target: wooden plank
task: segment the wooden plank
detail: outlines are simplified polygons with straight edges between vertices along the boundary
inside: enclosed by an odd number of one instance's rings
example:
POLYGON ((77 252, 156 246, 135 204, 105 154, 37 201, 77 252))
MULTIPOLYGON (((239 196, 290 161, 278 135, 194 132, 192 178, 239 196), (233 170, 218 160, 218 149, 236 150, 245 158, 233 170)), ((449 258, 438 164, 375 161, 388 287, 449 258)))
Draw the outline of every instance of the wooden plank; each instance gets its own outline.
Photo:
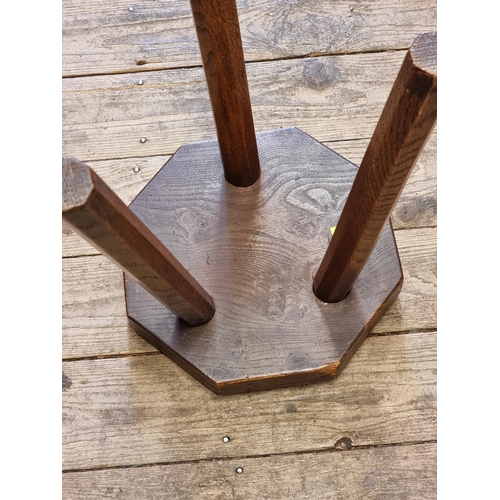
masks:
POLYGON ((119 269, 103 256, 88 258, 64 259, 62 267, 62 287, 63 301, 62 308, 63 340, 62 344, 63 358, 68 358, 125 353, 150 352, 155 350, 152 346, 137 335, 129 326, 126 314, 123 281, 123 275, 119 269))
POLYGON ((307 453, 299 455, 205 461, 196 463, 163 465, 121 469, 63 473, 63 499, 68 500, 96 500, 102 498, 119 498, 123 500, 152 499, 164 498, 167 491, 169 497, 177 499, 247 499, 252 498, 282 500, 320 499, 351 500, 356 498, 421 500, 436 498, 436 443, 363 449, 340 452, 307 453), (238 474, 234 471, 240 466, 244 473, 238 474))
POLYGON ((63 362, 63 469, 68 470, 160 463, 228 457, 241 457, 326 449, 342 446, 362 446, 435 440, 436 434, 436 334, 430 333, 371 337, 366 340, 337 379, 303 388, 292 388, 223 397, 215 395, 185 373, 182 369, 162 355, 143 355, 108 359, 63 362), (222 436, 230 436, 231 442, 223 443, 222 436))
POLYGON ((422 329, 432 329, 437 327, 437 251, 436 228, 430 229, 403 231, 396 231, 396 240, 404 274, 404 281, 402 289, 398 298, 374 328, 371 333, 383 333, 422 329))
MULTIPOLYGON (((407 48, 418 33, 436 29, 436 0, 381 0, 376 2, 343 0, 332 2, 328 0, 310 0, 306 2, 283 2, 279 0, 238 0, 238 9, 246 60, 280 59, 313 54, 332 54, 407 48)), ((63 72, 64 76, 125 72, 202 65, 189 3, 179 0, 164 2, 145 0, 137 4, 122 0, 80 2, 76 0, 63 0, 63 72)))
MULTIPOLYGON (((121 271, 103 256, 95 256, 63 260, 62 282, 63 286, 63 358, 67 359, 94 356, 154 352, 154 348, 138 337, 129 326, 126 318, 123 280, 121 271)), ((431 228, 396 232, 396 239, 404 273, 404 283, 398 298, 371 332, 382 334, 409 330, 436 329, 436 230, 431 228)))
MULTIPOLYGON (((202 68, 194 68, 144 73, 63 79, 63 154, 75 156, 82 161, 171 154, 184 143, 216 138, 207 89, 202 68), (136 85, 138 76, 144 81, 143 85, 136 85)), ((371 137, 405 54, 404 52, 381 53, 318 57, 247 64, 255 127, 258 132, 294 125, 321 142, 371 137)))
MULTIPOLYGON (((431 136, 408 181, 394 210, 391 218, 395 229, 410 229, 435 226, 437 222, 437 199, 436 186, 437 174, 436 170, 437 142, 436 130, 431 136)), ((89 162, 89 164, 121 198, 128 205, 171 156, 154 156, 89 162), (134 173, 134 167, 139 167, 141 171, 134 173)), ((68 227, 63 227, 62 246, 63 257, 99 254, 94 247, 90 245, 68 227)), ((358 166, 368 145, 369 139, 357 139, 359 140, 328 142, 324 144, 358 166)))

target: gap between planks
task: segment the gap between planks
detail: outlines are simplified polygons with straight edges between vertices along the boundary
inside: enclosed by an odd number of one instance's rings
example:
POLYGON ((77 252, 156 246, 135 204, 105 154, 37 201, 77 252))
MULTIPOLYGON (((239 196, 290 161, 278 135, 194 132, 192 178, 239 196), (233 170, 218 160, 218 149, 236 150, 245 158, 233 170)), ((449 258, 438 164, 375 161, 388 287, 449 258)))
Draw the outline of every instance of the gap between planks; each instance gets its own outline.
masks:
MULTIPOLYGON (((96 161, 105 158, 149 156, 166 154, 189 142, 214 139, 215 131, 202 68, 185 70, 156 72, 149 73, 149 82, 140 89, 130 75, 104 76, 65 80, 63 95, 64 134, 63 151, 85 161, 96 161), (147 137, 147 143, 140 145, 139 137, 147 137), (118 114, 113 110, 118 106, 118 114)), ((256 131, 276 129, 293 124, 321 143, 364 137, 372 133, 384 100, 388 94, 401 63, 403 52, 360 54, 353 56, 328 56, 298 60, 278 60, 272 63, 260 63, 247 67, 256 131)))
POLYGON ((316 455, 332 453, 341 453, 356 450, 361 450, 400 447, 404 446, 407 447, 438 443, 436 439, 430 440, 423 440, 366 445, 351 446, 350 448, 343 449, 335 446, 326 448, 309 450, 302 450, 289 452, 240 456, 224 456, 212 458, 178 461, 159 462, 142 464, 112 466, 108 467, 85 468, 81 469, 67 469, 61 470, 63 474, 116 470, 136 469, 159 466, 180 465, 194 464, 210 462, 225 462, 235 460, 241 460, 265 458, 294 456, 307 455, 316 455))
MULTIPOLYGON (((332 56, 344 56, 370 54, 380 54, 407 51, 410 46, 405 47, 386 49, 363 50, 342 52, 316 52, 300 55, 296 55, 280 57, 249 60, 245 60, 245 66, 259 63, 263 63, 276 61, 297 60, 311 58, 318 58, 332 56)), ((69 75, 63 75, 62 79, 68 79, 103 76, 125 75, 139 73, 151 73, 159 71, 176 71, 200 68, 204 67, 200 64, 195 64, 191 65, 185 65, 160 68, 157 67, 148 69, 140 65, 135 71, 131 68, 127 70, 122 70, 88 73, 69 75)))
POLYGON ((328 453, 324 454, 311 453, 303 455, 227 461, 217 461, 180 465, 175 465, 105 471, 93 471, 63 475, 63 493, 72 499, 89 500, 116 497, 132 500, 139 498, 165 498, 165 492, 173 492, 166 495, 186 499, 199 498, 210 499, 219 498, 246 499, 250 498, 299 499, 305 500, 312 498, 347 500, 354 498, 402 498, 416 500, 436 498, 436 443, 426 443, 414 446, 399 446, 379 449, 357 450, 347 454, 328 453), (246 474, 240 475, 235 473, 236 467, 243 467, 246 474))
MULTIPOLYGON (((129 161, 133 158, 147 159, 151 158, 166 157, 170 157, 174 155, 177 150, 173 150, 168 152, 155 154, 155 153, 142 156, 128 157, 117 157, 101 158, 97 160, 87 160, 90 162, 113 161, 129 161)), ((349 142, 364 141, 368 141, 371 137, 362 137, 358 138, 349 138, 336 141, 325 141, 321 143, 330 149, 334 149, 335 144, 349 142)), ((101 76, 100 74, 95 76, 101 76)))
MULTIPOLYGON (((409 45, 418 33, 436 29, 436 0, 384 0, 380 2, 363 2, 316 0, 309 2, 281 2, 274 0, 265 0, 256 2, 238 1, 238 11, 245 53, 247 61, 284 59, 321 53, 347 53, 401 49, 409 45)), ((134 72, 169 66, 184 67, 201 63, 191 11, 187 3, 179 0, 170 1, 168 7, 159 9, 157 3, 148 2, 137 5, 133 13, 127 11, 128 4, 92 0, 84 5, 73 0, 64 0, 63 5, 63 71, 65 75, 96 73, 102 74, 121 71, 134 72)))

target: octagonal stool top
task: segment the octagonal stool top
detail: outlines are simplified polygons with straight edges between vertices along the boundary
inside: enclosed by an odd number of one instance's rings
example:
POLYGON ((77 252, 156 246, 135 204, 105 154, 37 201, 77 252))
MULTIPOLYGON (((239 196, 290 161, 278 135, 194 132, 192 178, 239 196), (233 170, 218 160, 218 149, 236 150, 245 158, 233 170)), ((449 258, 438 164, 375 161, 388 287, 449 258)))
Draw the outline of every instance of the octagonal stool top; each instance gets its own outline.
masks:
POLYGON ((402 285, 402 272, 391 226, 387 223, 367 263, 347 298, 336 304, 323 303, 312 291, 312 280, 327 247, 358 169, 355 165, 296 128, 287 128, 257 134, 262 177, 251 187, 241 188, 229 184, 224 177, 217 141, 193 143, 181 147, 133 201, 129 207, 152 231, 214 299, 216 313, 209 323, 194 328, 180 320, 156 299, 130 278, 125 277, 127 314, 137 332, 214 392, 226 394, 309 383, 331 378, 336 375, 397 295, 402 285))

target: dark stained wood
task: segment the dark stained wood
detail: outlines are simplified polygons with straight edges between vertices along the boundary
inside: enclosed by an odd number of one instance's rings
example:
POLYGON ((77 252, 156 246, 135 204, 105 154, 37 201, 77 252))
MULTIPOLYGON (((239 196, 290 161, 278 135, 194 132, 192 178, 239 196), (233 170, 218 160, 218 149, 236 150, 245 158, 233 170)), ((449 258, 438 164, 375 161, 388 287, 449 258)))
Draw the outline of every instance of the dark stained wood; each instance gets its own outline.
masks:
POLYGON ((226 180, 235 186, 244 187, 254 184, 260 176, 260 168, 247 79, 236 4, 236 0, 190 0, 197 33, 214 116, 222 161, 226 180))
POLYGON ((63 159, 62 190, 62 213, 64 221, 113 261, 178 317, 195 326, 205 323, 211 319, 214 314, 213 300, 201 286, 140 220, 102 180, 90 167, 73 157, 67 157, 63 159))
POLYGON ((126 299, 129 318, 138 333, 216 393, 226 394, 317 382, 336 376, 365 337, 399 293, 402 283, 402 272, 392 230, 388 223, 354 291, 341 305, 324 304, 312 292, 312 278, 330 238, 330 227, 335 226, 358 168, 296 128, 289 128, 258 134, 258 143, 261 156, 262 176, 253 186, 243 189, 224 183, 216 141, 192 143, 181 148, 129 206, 133 210, 196 278, 200 280, 214 299, 218 311, 209 324, 193 329, 181 323, 157 301, 130 280, 126 279, 126 299))
POLYGON ((339 448, 344 442, 347 446, 362 447, 436 440, 436 346, 437 336, 435 332, 369 337, 337 379, 319 384, 221 397, 215 395, 184 372, 181 368, 161 354, 140 355, 105 359, 91 359, 63 362, 64 388, 62 394, 63 410, 63 470, 75 470, 211 459, 221 459, 339 448), (229 436, 232 440, 228 444, 222 442, 222 436, 229 436))
MULTIPOLYGON (((392 500, 396 499, 413 500, 436 499, 436 443, 380 447, 357 450, 334 451, 225 460, 211 460, 194 463, 159 465, 146 467, 63 473, 63 499, 68 500, 96 500, 104 498, 118 498, 122 500, 154 500, 166 497, 166 492, 174 492, 176 500, 235 500, 265 499, 280 500, 346 500, 361 499, 392 500), (236 467, 243 467, 243 474, 235 474, 236 467)), ((172 493, 167 498, 174 498, 172 493)))
POLYGON ((437 32, 429 32, 418 37, 408 52, 378 123, 360 167, 334 234, 323 260, 314 278, 314 289, 316 296, 325 302, 339 302, 346 297, 366 263, 384 227, 412 169, 434 126, 437 116, 437 32))

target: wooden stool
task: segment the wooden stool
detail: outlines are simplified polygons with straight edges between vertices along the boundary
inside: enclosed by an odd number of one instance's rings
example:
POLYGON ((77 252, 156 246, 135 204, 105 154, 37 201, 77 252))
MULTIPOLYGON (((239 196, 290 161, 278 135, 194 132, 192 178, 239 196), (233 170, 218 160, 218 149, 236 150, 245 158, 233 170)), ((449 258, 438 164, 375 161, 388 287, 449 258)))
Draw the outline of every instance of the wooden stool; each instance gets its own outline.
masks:
POLYGON ((128 207, 87 165, 72 157, 63 158, 63 219, 125 271, 125 294, 128 318, 136 332, 217 394, 228 394, 317 382, 336 376, 399 293, 404 281, 389 216, 436 121, 437 70, 436 66, 437 32, 419 35, 406 56, 359 169, 297 128, 288 128, 255 134, 235 0, 191 0, 217 131, 218 140, 192 143, 180 148, 128 207))

